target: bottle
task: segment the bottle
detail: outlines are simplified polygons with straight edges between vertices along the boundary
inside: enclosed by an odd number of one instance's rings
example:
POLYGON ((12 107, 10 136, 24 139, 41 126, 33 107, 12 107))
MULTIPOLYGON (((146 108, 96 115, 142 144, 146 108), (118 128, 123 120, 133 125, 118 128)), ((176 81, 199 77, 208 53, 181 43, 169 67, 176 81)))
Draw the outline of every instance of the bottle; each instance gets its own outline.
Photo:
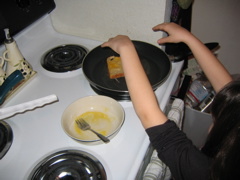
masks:
POLYGON ((20 70, 22 73, 25 79, 27 79, 29 78, 36 73, 32 68, 30 64, 26 61, 19 49, 17 45, 15 40, 11 37, 10 36, 9 29, 4 29, 5 33, 6 39, 4 42, 6 49, 6 51, 4 51, 3 56, 4 60, 7 61, 6 74, 6 76, 8 76, 16 70, 20 70))
POLYGON ((210 112, 210 108, 214 98, 215 94, 214 90, 213 92, 212 90, 209 95, 198 105, 195 109, 200 111, 203 112, 209 113, 210 112))
POLYGON ((210 83, 207 79, 202 73, 198 78, 193 81, 187 93, 186 94, 185 102, 186 106, 193 108, 197 107, 210 93, 212 89, 212 87, 210 83))

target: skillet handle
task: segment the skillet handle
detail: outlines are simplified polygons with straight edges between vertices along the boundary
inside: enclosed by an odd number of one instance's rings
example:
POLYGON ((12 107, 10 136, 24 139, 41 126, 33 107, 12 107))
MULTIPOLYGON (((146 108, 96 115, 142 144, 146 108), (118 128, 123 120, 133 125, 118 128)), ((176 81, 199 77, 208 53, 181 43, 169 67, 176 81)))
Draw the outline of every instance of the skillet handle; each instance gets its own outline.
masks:
MULTIPOLYGON (((179 62, 183 60, 187 60, 188 57, 193 55, 191 50, 184 44, 180 44, 182 43, 178 44, 174 46, 173 47, 174 51, 172 50, 169 52, 165 52, 170 56, 171 56, 172 61, 175 62, 179 62), (174 53, 170 52, 173 51, 174 53)), ((204 44, 209 50, 213 52, 217 50, 220 47, 218 42, 209 42, 211 43, 206 43, 204 44)), ((170 45, 168 46, 171 46, 171 42, 170 45)))

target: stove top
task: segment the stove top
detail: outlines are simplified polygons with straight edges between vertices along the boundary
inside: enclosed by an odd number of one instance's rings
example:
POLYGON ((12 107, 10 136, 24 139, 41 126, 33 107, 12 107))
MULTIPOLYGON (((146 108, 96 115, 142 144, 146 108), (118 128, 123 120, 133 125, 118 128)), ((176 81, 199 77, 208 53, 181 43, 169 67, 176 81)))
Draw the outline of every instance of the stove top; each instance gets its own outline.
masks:
MULTIPOLYGON (((72 71, 60 72, 52 72, 42 67, 41 62, 42 56, 51 49, 68 44, 74 44, 83 46, 90 51, 101 44, 101 42, 59 33, 54 30, 52 26, 50 17, 48 14, 15 37, 18 46, 26 60, 31 64, 37 75, 8 102, 3 106, 9 106, 18 104, 32 100, 52 94, 57 94, 59 101, 50 105, 20 114, 14 116, 6 120, 11 127, 14 135, 13 141, 9 150, 1 160, 0 169, 1 179, 27 179, 33 170, 44 158, 48 157, 48 155, 67 150, 82 151, 92 155, 103 165, 107 178, 117 180, 127 179, 131 180, 135 178, 149 144, 149 140, 141 123, 134 111, 131 101, 122 101, 119 103, 123 106, 125 113, 125 122, 117 135, 107 144, 90 145, 77 142, 66 135, 61 126, 61 117, 63 112, 69 104, 80 98, 97 94, 91 87, 84 75, 81 68, 72 71)), ((161 108, 165 108, 174 85, 183 63, 173 63, 171 73, 168 78, 155 92, 161 108)), ((6 49, 2 45, 0 52, 1 53, 6 49)))

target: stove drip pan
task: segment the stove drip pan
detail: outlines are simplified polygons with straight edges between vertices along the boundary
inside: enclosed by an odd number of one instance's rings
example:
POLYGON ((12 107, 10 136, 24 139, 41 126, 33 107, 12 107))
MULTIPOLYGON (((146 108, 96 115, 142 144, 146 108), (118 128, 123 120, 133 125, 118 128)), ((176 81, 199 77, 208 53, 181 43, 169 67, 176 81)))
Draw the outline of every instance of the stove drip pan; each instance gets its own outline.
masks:
POLYGON ((2 159, 9 149, 12 143, 13 139, 13 133, 11 128, 6 122, 2 121, 0 121, 0 159, 2 159))
POLYGON ((64 150, 55 153, 47 157, 43 160, 34 168, 29 177, 29 179, 33 180, 37 179, 46 180, 81 180, 106 180, 107 178, 106 173, 103 166, 102 165, 95 157, 88 153, 83 151, 77 150, 64 150))
POLYGON ((41 60, 41 64, 43 67, 45 69, 52 72, 62 73, 65 72, 73 71, 78 69, 81 68, 83 59, 84 59, 88 51, 87 50, 87 49, 79 45, 69 44, 67 45, 62 45, 54 48, 46 52, 43 56, 41 60))

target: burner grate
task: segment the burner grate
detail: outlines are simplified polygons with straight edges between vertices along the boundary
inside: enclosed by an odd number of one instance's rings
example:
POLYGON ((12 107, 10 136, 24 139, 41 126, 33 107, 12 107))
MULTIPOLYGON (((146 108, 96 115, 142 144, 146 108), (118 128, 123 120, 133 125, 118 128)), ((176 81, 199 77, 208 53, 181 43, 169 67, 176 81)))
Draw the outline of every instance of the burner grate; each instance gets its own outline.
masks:
POLYGON ((82 64, 82 62, 87 53, 87 51, 84 47, 77 45, 62 45, 52 49, 45 53, 41 61, 42 66, 47 70, 53 72, 59 72, 57 73, 72 71, 81 68, 82 64))

